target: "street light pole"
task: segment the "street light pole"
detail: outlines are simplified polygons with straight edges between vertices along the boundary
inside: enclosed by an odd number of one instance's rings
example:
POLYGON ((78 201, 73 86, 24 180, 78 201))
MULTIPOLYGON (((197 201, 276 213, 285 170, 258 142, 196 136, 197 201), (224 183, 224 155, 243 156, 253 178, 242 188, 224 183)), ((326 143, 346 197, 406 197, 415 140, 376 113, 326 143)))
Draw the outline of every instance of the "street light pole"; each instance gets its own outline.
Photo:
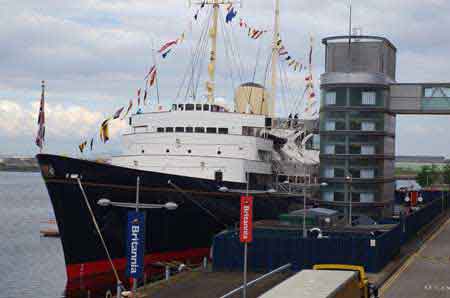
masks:
MULTIPOLYGON (((139 211, 139 194, 140 188, 139 190, 140 184, 140 178, 138 175, 136 185, 136 205, 135 210, 137 214, 139 211)), ((138 282, 137 278, 133 278, 133 288, 132 293, 133 291, 133 297, 136 297, 137 291, 137 286, 138 282)))
POLYGON ((306 223, 306 186, 304 186, 303 189, 303 238, 307 238, 306 223))
POLYGON ((348 223, 351 227, 352 223, 352 184, 352 177, 350 174, 345 177, 347 188, 346 186, 347 196, 349 200, 349 210, 348 219, 348 223))

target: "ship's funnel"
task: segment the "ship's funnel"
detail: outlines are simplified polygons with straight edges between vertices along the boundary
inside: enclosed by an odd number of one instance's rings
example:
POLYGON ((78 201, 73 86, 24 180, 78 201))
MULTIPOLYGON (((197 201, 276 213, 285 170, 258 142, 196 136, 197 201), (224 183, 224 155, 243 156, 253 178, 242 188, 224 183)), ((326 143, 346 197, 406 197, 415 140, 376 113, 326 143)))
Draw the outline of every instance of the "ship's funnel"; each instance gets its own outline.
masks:
POLYGON ((235 95, 235 100, 236 112, 245 113, 259 114, 264 115, 269 115, 273 114, 269 110, 270 95, 262 85, 253 82, 249 82, 241 85, 237 88, 235 95))

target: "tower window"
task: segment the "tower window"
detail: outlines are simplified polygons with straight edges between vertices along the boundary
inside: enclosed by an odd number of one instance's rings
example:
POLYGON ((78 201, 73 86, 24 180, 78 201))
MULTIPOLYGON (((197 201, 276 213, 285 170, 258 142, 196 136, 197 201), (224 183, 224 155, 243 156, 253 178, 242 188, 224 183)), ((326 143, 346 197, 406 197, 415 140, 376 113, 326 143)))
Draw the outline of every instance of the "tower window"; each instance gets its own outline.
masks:
POLYGON ((325 130, 330 131, 335 131, 336 129, 336 122, 334 121, 326 121, 325 126, 325 130))
POLYGON ((326 93, 325 104, 328 105, 335 105, 336 103, 336 92, 328 92, 326 93))
POLYGON ((361 124, 361 130, 364 131, 375 131, 375 123, 370 121, 363 121, 361 124))
POLYGON ((362 92, 362 104, 365 105, 375 105, 376 103, 376 92, 362 92))
POLYGON ((334 168, 325 168, 324 175, 327 178, 334 178, 335 174, 334 173, 334 168))

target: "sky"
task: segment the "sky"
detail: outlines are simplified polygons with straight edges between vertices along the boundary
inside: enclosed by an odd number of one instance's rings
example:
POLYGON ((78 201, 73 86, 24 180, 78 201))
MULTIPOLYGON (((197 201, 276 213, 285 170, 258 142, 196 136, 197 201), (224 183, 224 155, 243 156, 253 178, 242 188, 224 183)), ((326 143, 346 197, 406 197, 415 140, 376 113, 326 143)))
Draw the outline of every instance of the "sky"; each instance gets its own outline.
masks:
MULTIPOLYGON (((194 47, 207 13, 206 9, 200 11, 198 21, 192 21, 197 6, 188 7, 188 0, 79 0, 75 1, 59 0, 0 0, 0 68, 0 154, 34 155, 39 150, 34 144, 41 80, 46 80, 46 110, 47 130, 45 151, 51 153, 78 156, 78 143, 98 135, 98 127, 103 120, 136 96, 136 89, 144 87, 143 78, 153 62, 154 57, 152 49, 159 48, 164 42, 175 39, 185 32, 186 40, 165 59, 157 58, 159 99, 163 105, 183 98, 177 96, 178 90, 184 90, 182 82, 194 47)), ((446 31, 450 26, 450 20, 446 13, 450 8, 449 0, 414 0, 353 0, 353 26, 361 28, 363 34, 385 36, 398 47, 397 82, 450 82, 450 35, 446 31)), ((307 1, 303 0, 281 0, 281 35, 285 46, 295 58, 305 62, 310 42, 313 35, 313 58, 316 81, 324 70, 324 52, 320 40, 326 36, 346 34, 348 26, 348 0, 307 1)), ((217 95, 231 103, 236 84, 252 80, 256 64, 256 81, 264 80, 264 70, 271 37, 269 32, 257 41, 249 39, 236 20, 233 25, 219 25, 227 28, 228 36, 219 35, 217 95), (237 52, 231 53, 231 44, 237 52)), ((450 116, 399 116, 397 120, 396 155, 442 155, 450 157, 450 116)), ((255 28, 271 29, 273 22, 273 0, 244 0, 242 6, 236 5, 238 15, 255 28)), ((94 147, 97 154, 120 152, 120 133, 127 124, 116 120, 113 124, 111 143, 94 147)), ((304 73, 287 72, 290 92, 296 99, 304 81, 304 73)), ((283 114, 292 103, 287 100, 277 103, 277 111, 283 114)), ((151 103, 144 110, 155 109, 157 91, 153 87, 150 98, 151 103)), ((198 94, 203 97, 205 91, 201 82, 198 94)), ((278 97, 286 97, 281 88, 278 97)), ((206 74, 206 62, 202 81, 206 74)))

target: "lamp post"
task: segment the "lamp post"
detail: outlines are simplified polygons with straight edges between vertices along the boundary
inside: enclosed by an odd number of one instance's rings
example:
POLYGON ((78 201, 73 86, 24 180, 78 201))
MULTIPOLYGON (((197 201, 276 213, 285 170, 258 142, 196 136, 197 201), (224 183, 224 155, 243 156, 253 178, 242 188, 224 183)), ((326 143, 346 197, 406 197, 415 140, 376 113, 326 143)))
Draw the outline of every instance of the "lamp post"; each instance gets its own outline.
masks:
POLYGON ((351 174, 348 174, 345 178, 345 179, 347 186, 346 190, 347 192, 347 196, 349 200, 349 210, 348 223, 351 227, 352 223, 352 187, 351 182, 352 184, 352 178, 351 174))
POLYGON ((303 224, 302 228, 303 232, 303 238, 307 238, 306 219, 306 189, 308 188, 312 189, 310 188, 325 187, 329 185, 325 182, 318 184, 313 184, 303 185, 303 224))
MULTIPOLYGON (((164 204, 144 204, 139 202, 139 185, 140 179, 138 176, 137 181, 136 203, 132 203, 114 202, 106 198, 102 198, 98 200, 97 204, 102 207, 106 207, 110 206, 114 207, 135 209, 137 213, 140 209, 161 209, 174 210, 178 208, 177 204, 172 202, 168 202, 164 204)), ((131 297, 131 292, 126 292, 120 293, 120 289, 118 288, 117 298, 121 298, 121 296, 127 297, 131 297)), ((133 290, 133 296, 134 298, 137 291, 137 279, 134 279, 133 290)))

